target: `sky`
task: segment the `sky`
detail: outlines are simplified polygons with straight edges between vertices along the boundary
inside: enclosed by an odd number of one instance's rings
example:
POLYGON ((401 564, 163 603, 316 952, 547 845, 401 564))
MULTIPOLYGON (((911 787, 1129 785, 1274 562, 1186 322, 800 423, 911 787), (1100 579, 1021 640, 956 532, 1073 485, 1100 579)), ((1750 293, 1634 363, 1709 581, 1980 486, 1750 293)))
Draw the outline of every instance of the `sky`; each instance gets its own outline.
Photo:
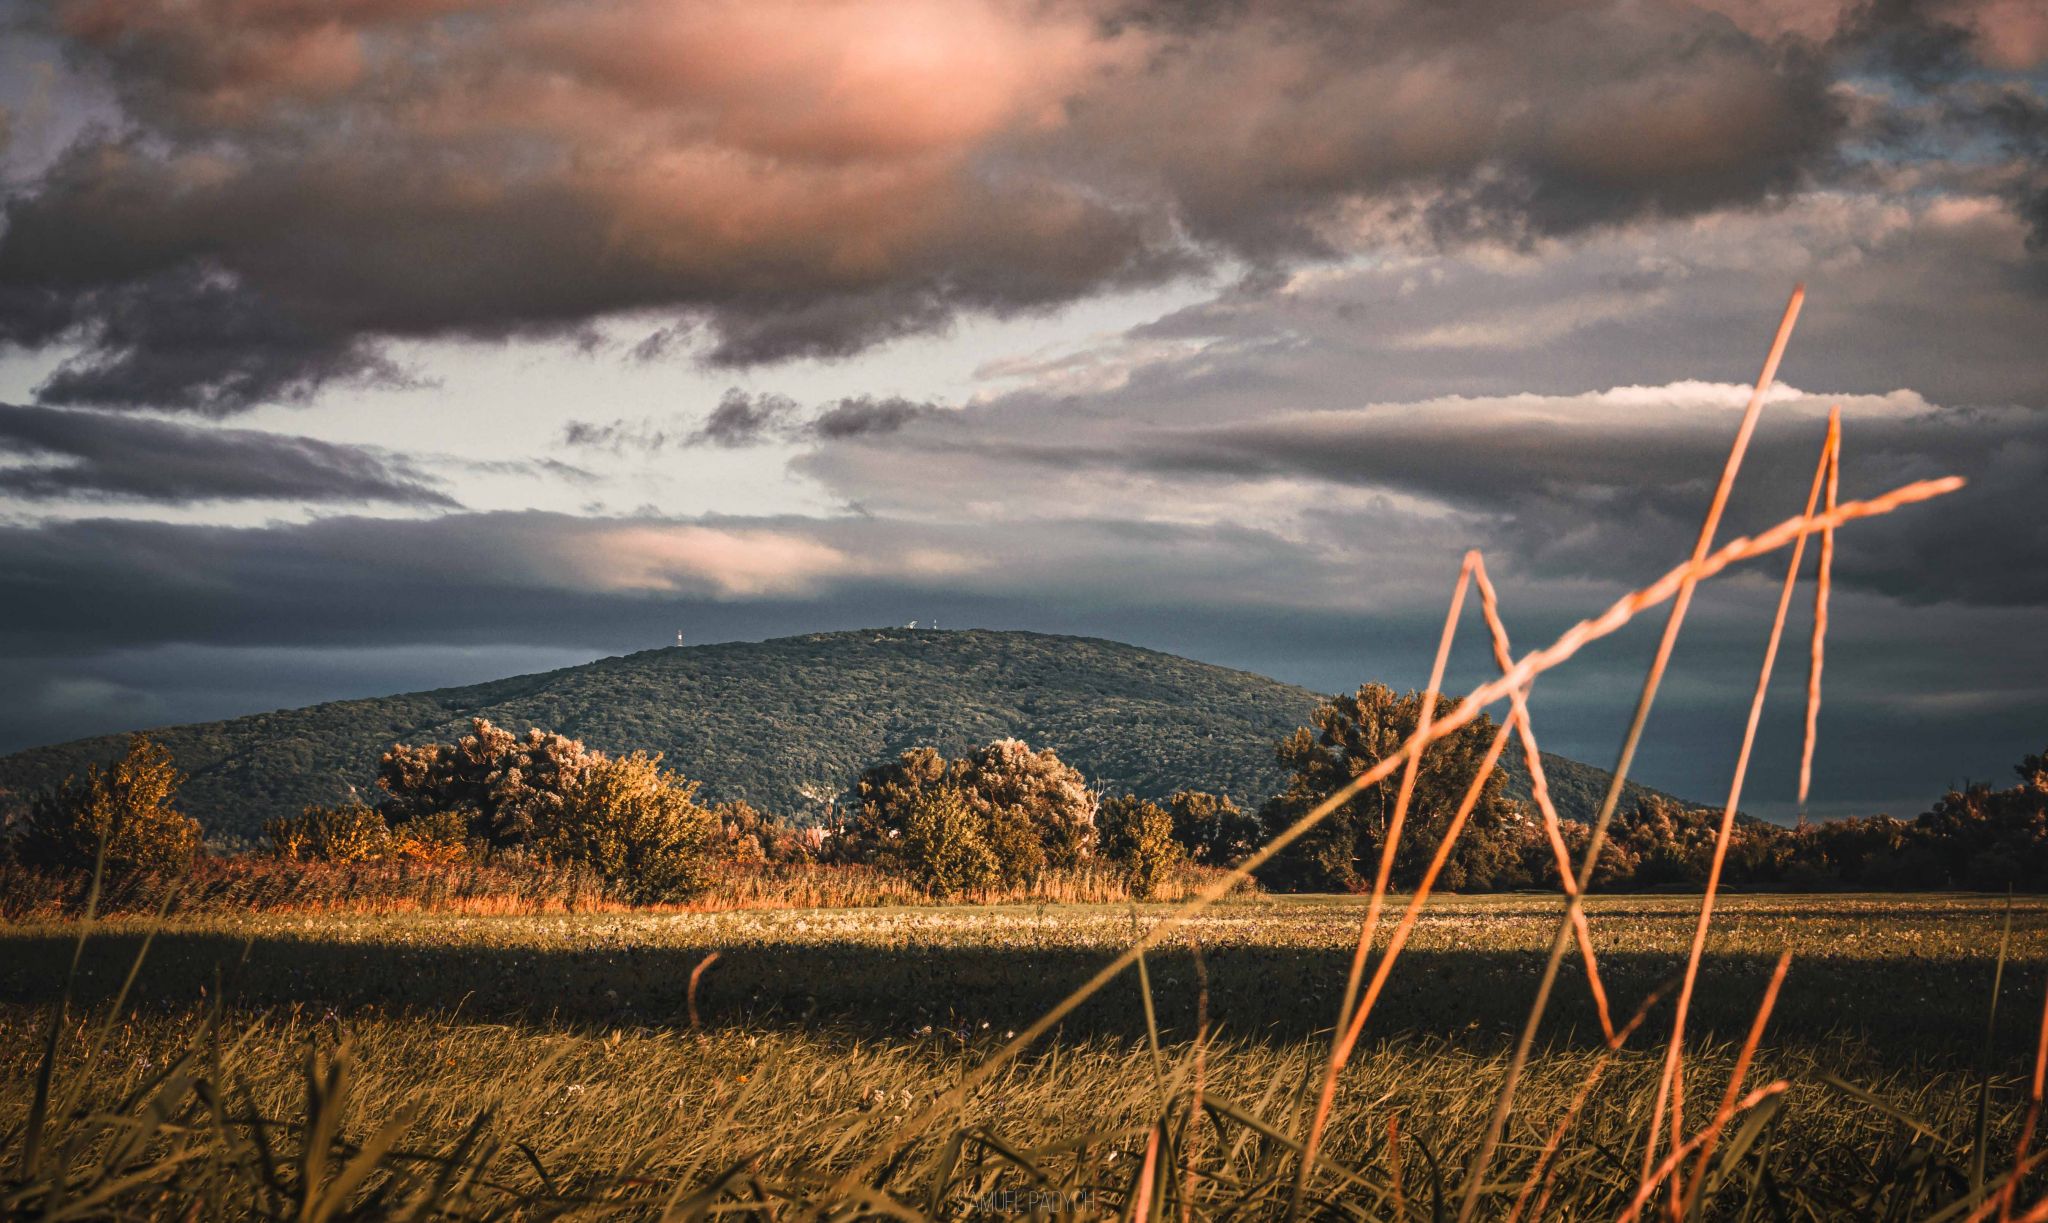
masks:
MULTIPOLYGON (((1955 473, 1966 490, 1841 532, 1812 815, 1916 814, 1953 784, 1999 781, 2048 735, 2048 8, 2034 0, 137 0, 133 0, 0 0, 0 683, 0 748, 537 671, 644 648, 919 621, 1112 637, 1336 692, 1369 680, 1422 684, 1463 552, 1483 551, 1518 649, 1532 648, 1685 558, 1786 297, 1801 282, 1809 298, 1737 486, 1724 535, 1778 521, 1801 507, 1831 406, 1843 411, 1842 496, 1955 473)), ((1703 590, 1652 720, 1635 776, 1701 802, 1725 797, 1784 562, 1764 559, 1703 590)), ((1609 764, 1657 629, 1646 622, 1541 680, 1531 703, 1546 748, 1609 764)), ((1792 818, 1807 634, 1804 593, 1766 713, 1746 810, 1792 818)), ((1456 686, 1484 680, 1492 659, 1472 618, 1451 669, 1456 686)))

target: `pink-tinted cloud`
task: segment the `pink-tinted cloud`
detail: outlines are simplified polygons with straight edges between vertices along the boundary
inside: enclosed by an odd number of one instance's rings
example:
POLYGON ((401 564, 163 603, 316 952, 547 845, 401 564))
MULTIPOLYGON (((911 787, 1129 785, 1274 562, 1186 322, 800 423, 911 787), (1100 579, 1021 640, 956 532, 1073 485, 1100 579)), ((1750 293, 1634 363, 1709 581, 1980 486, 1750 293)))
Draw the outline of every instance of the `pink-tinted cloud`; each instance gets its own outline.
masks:
MULTIPOLYGON (((628 311, 704 325, 702 354, 733 364, 846 353, 973 312, 1026 312, 1232 259, 1271 264, 1412 242, 1530 241, 1662 217, 1767 205, 1833 171, 1845 112, 1833 58, 1881 17, 1808 2, 1397 0, 1337 7, 1280 0, 1202 10, 1136 0, 516 0, 62 0, 41 30, 118 97, 126 127, 89 134, 9 199, 0 250, 0 343, 78 351, 43 392, 53 402, 224 410, 305 397, 332 379, 392 376, 377 347, 384 338, 564 333, 628 311), (197 345, 185 320, 209 311, 221 340, 197 345)), ((2026 57, 2038 22, 1993 0, 1929 0, 1881 20, 1973 40, 1999 63, 2026 57)))

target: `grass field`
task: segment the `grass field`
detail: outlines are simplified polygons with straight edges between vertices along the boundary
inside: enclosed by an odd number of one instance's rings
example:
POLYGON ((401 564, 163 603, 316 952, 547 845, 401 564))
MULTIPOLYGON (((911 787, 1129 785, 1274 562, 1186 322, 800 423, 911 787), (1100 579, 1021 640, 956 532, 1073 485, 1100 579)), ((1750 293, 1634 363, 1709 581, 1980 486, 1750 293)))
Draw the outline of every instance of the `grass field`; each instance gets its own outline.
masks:
MULTIPOLYGON (((522 1192, 592 1196, 636 1212, 743 1165, 769 1195, 844 1167, 1131 940, 1156 910, 1126 906, 1018 906, 538 917, 273 915, 176 920, 158 931, 83 1094, 108 1101, 152 1080, 218 1007, 224 1069, 258 1115, 306 1113, 306 1056, 343 1048, 355 1074, 341 1134, 356 1143, 409 1106, 408 1144, 445 1151, 488 1113, 490 1182, 522 1192)), ((1723 897, 1689 1026, 1688 1111, 1705 1123, 1781 950, 1795 957, 1750 1081, 1784 1077, 1790 1085, 1747 1164, 1805 1212, 1878 1209, 1873 1193, 1908 1194, 1890 1171, 1911 1157, 1931 1168, 1913 1200, 1933 1204, 1968 1174, 1981 1095, 1987 1158, 2010 1160, 2048 976, 2048 901, 2015 900, 1996 1022, 1986 1040, 2006 900, 1952 895, 1723 897), (1867 1087, 1879 1100, 1860 1099, 1828 1076, 1867 1087)), ((1363 907, 1350 897, 1226 900, 1146 959, 1160 1043, 1155 1057, 1137 979, 1106 990, 886 1171, 890 1190, 953 1217, 1051 1210, 1116 1213, 1129 1206, 1149 1127, 1194 1089, 1273 1128, 1272 1135, 1220 1116, 1175 1134, 1207 1152, 1182 1201, 1236 1191, 1306 1122, 1363 907), (1033 1174, 972 1141, 948 1163, 947 1135, 972 1131, 1032 1164, 1033 1174)), ((1433 898, 1343 1081, 1326 1150, 1335 1165, 1320 1191, 1379 1215, 1430 1217, 1435 1186, 1448 1195, 1484 1121, 1560 907, 1554 896, 1433 898)), ((1557 1208, 1615 1214, 1632 1191, 1668 1003, 1610 1065, 1561 1151, 1557 1208)), ((27 922, 0 928, 0 1131, 20 1131, 49 1013, 72 958, 75 926, 27 922)), ((1582 976, 1562 989, 1496 1171, 1502 1216, 1604 1047, 1582 976)), ((1638 895, 1589 902, 1604 977, 1619 1018, 1683 967, 1698 897, 1638 895)), ((152 922, 107 922, 86 945, 57 1076, 68 1083, 152 922)))

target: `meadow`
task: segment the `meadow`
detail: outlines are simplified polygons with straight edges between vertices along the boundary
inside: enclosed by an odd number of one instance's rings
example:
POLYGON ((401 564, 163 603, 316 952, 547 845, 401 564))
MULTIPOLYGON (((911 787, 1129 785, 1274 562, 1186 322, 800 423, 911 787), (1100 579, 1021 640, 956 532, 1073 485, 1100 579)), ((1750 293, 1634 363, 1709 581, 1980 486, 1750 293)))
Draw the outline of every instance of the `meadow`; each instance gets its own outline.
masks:
MULTIPOLYGON (((54 1078, 92 1101, 155 1100, 168 1067, 236 1092, 246 1115, 274 1119, 280 1151, 305 1140, 309 1085, 342 1059, 351 1081, 332 1132, 336 1168, 399 1117, 398 1144, 430 1163, 469 1142, 477 1209, 655 1215, 668 1208, 775 1210, 844 1170, 1167 911, 1159 905, 1015 905, 744 912, 535 915, 273 913, 103 920, 71 973, 76 924, 30 919, 0 928, 0 1133, 22 1132, 49 1016, 68 979, 73 992, 54 1078)), ((1793 957, 1750 1076, 1789 1083, 1741 1161, 1750 1209, 1775 1196, 1792 1218, 1946 1201, 1965 1192, 1979 1149, 2009 1161, 2048 977, 2048 901, 1944 895, 1723 897, 1697 988, 1686 1066, 1695 1129, 1706 1122, 1782 951, 1793 957)), ((1283 1155, 1305 1130, 1365 905, 1361 897, 1230 897, 1180 926, 1145 957, 1146 970, 1097 995, 920 1137, 875 1183, 930 1217, 1126 1213, 1154 1123, 1202 1094, 1204 1123, 1176 1128, 1191 1174, 1164 1196, 1208 1213, 1268 1213, 1289 1188, 1283 1155)), ((1432 898, 1344 1076, 1324 1146, 1323 1213, 1428 1218, 1454 1203, 1458 1170, 1482 1131, 1561 905, 1555 895, 1432 898)), ((1545 1138, 1600 1068, 1554 1156, 1549 1212, 1621 1213, 1633 1194, 1670 991, 1634 1042, 1611 1056, 1582 979, 1558 995, 1497 1163, 1489 1215, 1531 1206, 1545 1138)), ((1589 898, 1603 979, 1617 1016, 1626 1017, 1685 966, 1698 896, 1589 898)))

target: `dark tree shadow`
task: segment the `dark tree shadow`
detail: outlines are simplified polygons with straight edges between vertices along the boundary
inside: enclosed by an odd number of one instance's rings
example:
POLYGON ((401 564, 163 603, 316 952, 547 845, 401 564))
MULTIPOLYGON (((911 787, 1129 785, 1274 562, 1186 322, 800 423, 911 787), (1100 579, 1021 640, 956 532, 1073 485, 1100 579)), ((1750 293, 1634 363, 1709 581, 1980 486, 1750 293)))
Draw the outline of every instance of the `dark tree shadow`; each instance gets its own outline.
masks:
MULTIPOLYGON (((131 997, 143 1008, 184 1007, 219 989, 237 1007, 454 1015, 467 1022, 519 1021, 595 1027, 688 1025, 688 979, 705 952, 691 948, 610 945, 580 950, 326 942, 169 931, 155 939, 131 997)), ((702 980, 697 1007, 706 1026, 804 1027, 869 1038, 905 1036, 925 1026, 995 1034, 1027 1024, 1107 961, 1107 952, 1067 949, 910 947, 822 942, 727 948, 702 980)), ((1943 959, 1813 958, 1795 962, 1771 1025, 1773 1044, 1858 1039, 1880 1057, 1902 1061, 1974 1057, 1982 1043, 1994 963, 1987 957, 1943 959)), ((1370 1021, 1369 1036, 1436 1035, 1481 1049, 1505 1044, 1523 1021, 1542 962, 1529 951, 1418 950, 1405 953, 1370 1021)), ((1348 952, 1253 944, 1206 952, 1209 1015, 1238 1039, 1296 1040, 1332 1023, 1348 965, 1348 952)), ((1740 1040, 1752 1019, 1772 964, 1767 957, 1718 954, 1704 962, 1689 1030, 1704 1039, 1740 1040)), ((72 951, 69 938, 0 935, 0 1003, 49 1004, 57 998, 72 951)), ((1198 973, 1186 949, 1163 949, 1147 957, 1160 1021, 1171 1035, 1190 1036, 1195 1025, 1198 973)), ((2045 966, 2032 962, 2008 965, 1998 1038, 2003 1055, 2024 1056, 2038 1027, 2045 966)), ((1140 1037, 1145 1029, 1134 972, 1079 1008, 1062 1026, 1069 1036, 1140 1037)), ((1678 956, 1609 951, 1601 966, 1619 1020, 1683 966, 1678 956)), ((85 1005, 103 1004, 118 986, 139 946, 139 935, 111 932, 89 942, 76 996, 85 1005)), ((1600 1032, 1576 956, 1566 963, 1545 1033, 1550 1040, 1594 1043, 1600 1032)))

